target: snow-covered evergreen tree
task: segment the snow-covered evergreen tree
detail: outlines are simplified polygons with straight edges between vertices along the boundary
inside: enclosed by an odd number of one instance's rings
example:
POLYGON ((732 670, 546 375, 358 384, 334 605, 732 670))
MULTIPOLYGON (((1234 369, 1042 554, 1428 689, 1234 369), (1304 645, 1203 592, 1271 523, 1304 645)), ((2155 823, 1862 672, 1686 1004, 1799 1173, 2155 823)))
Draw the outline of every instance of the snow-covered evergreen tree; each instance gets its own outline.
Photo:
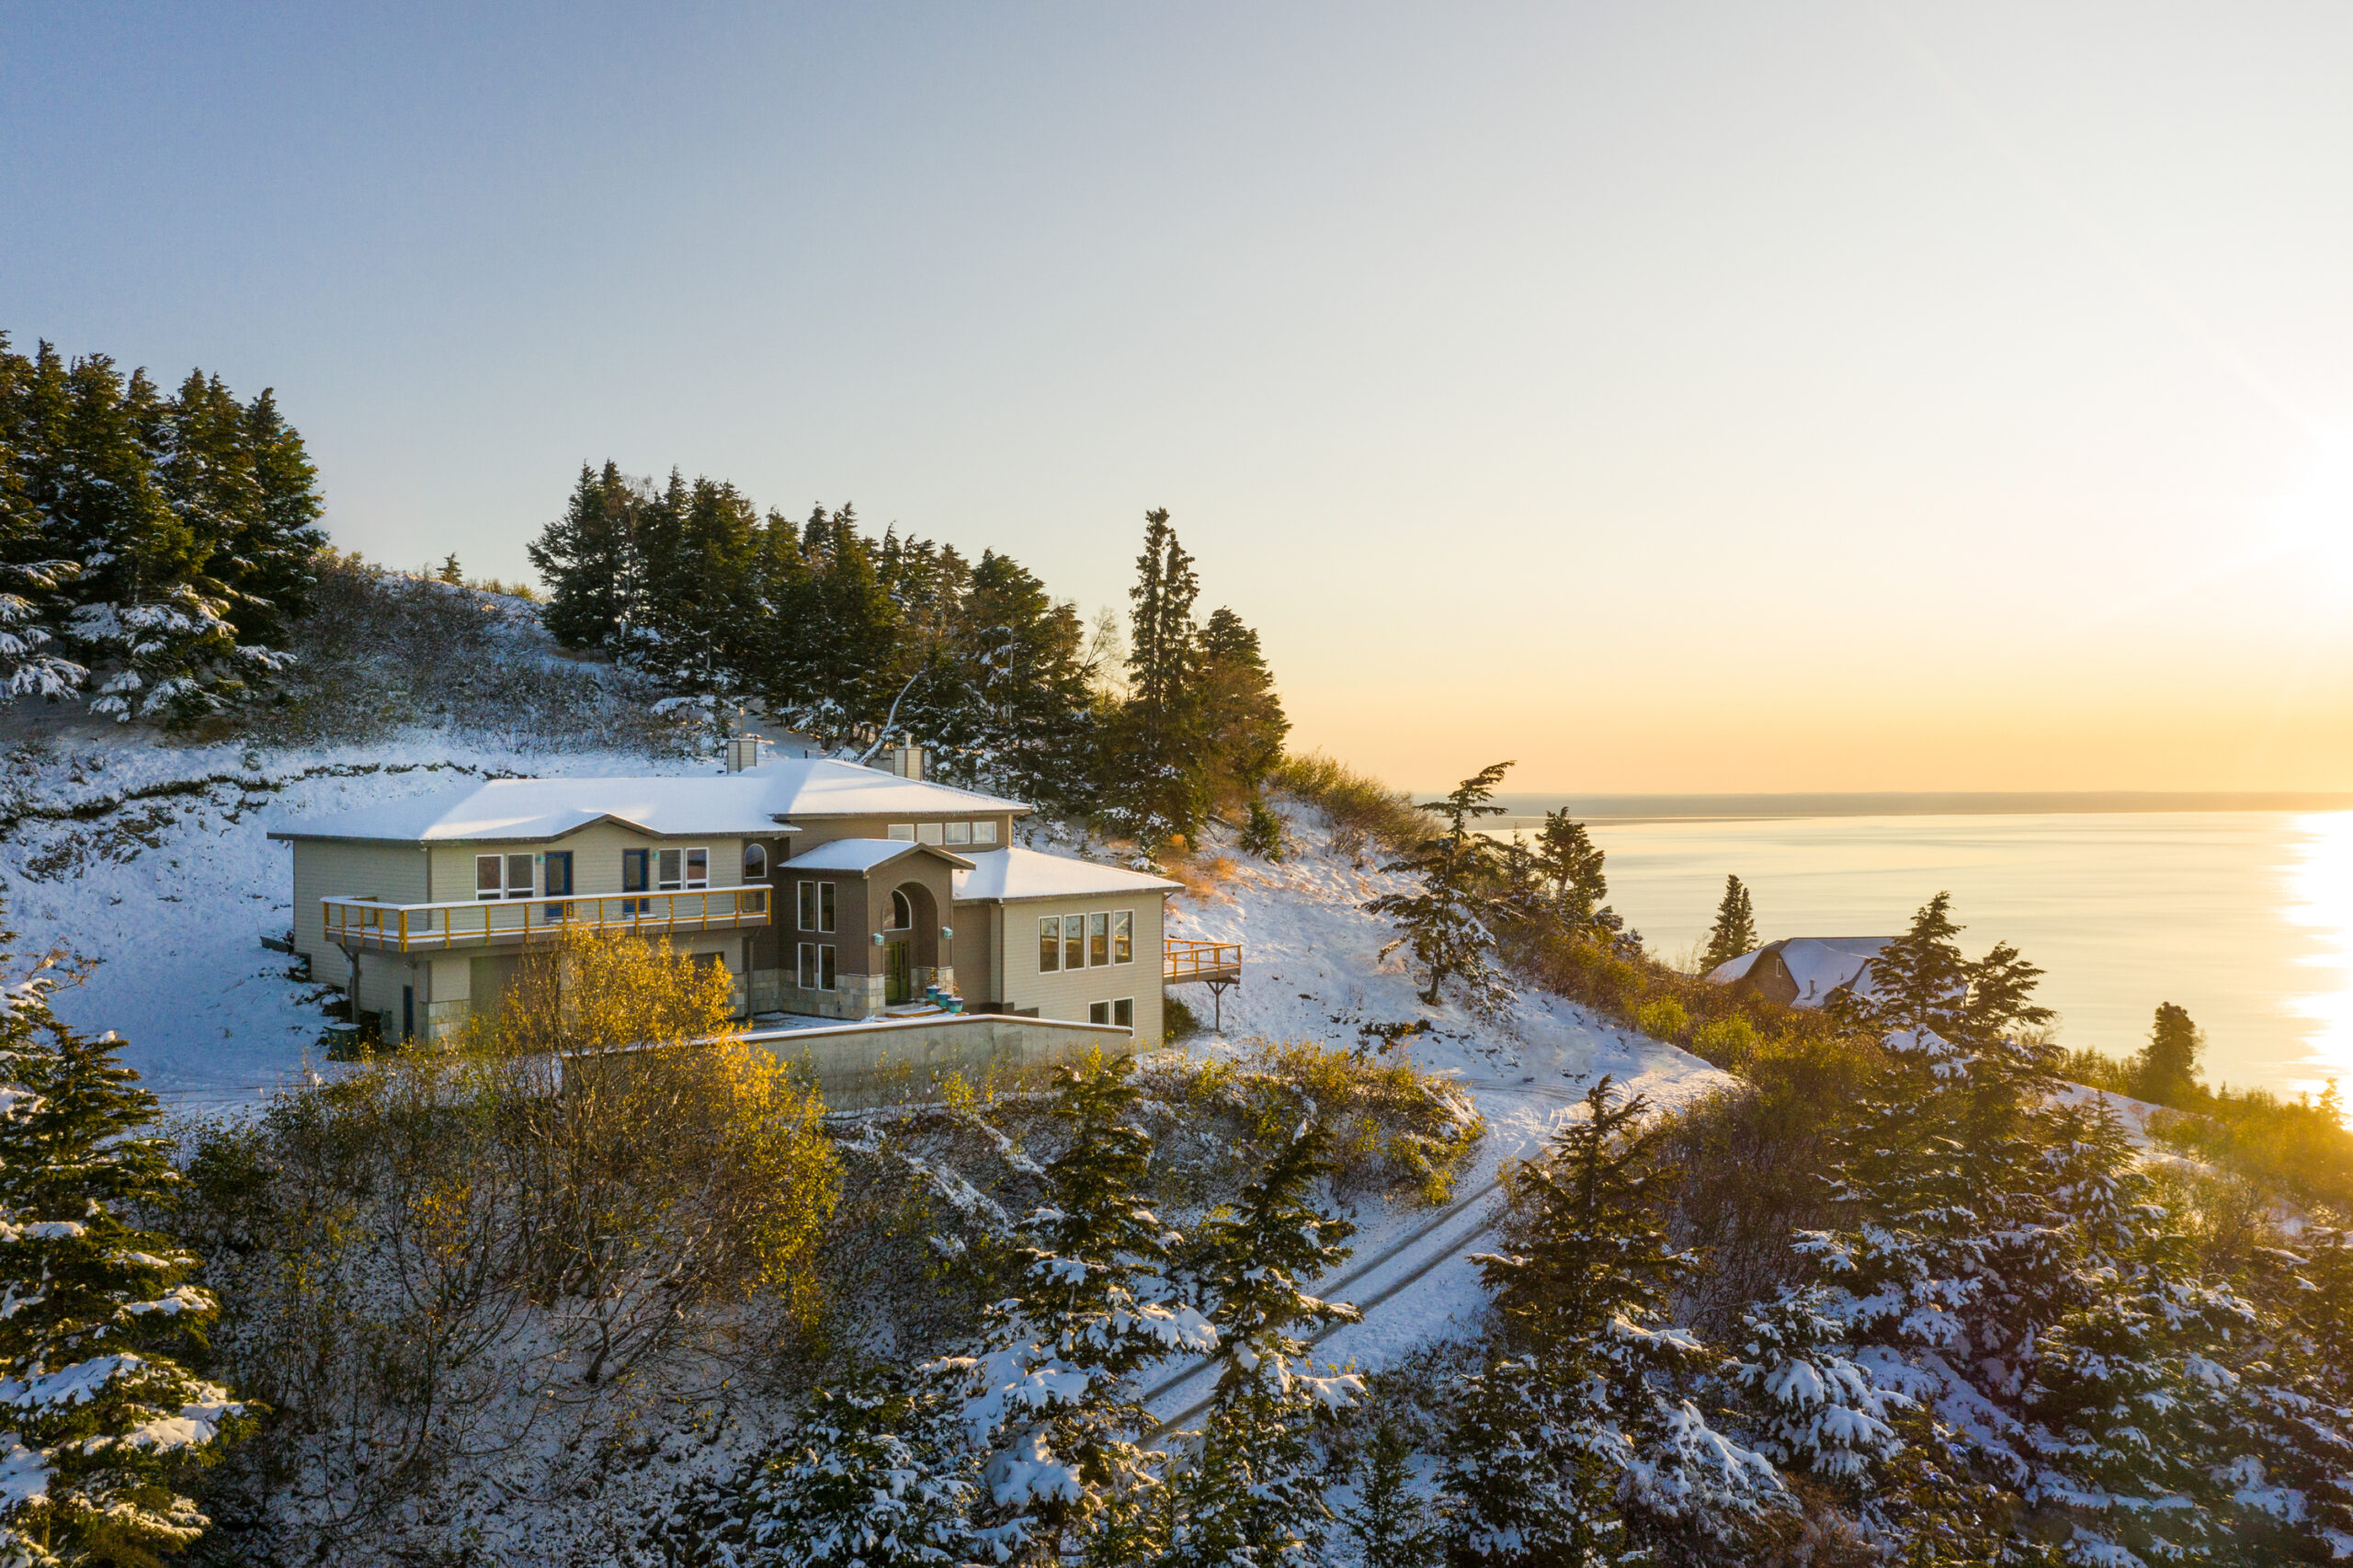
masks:
POLYGON ((1414 1445, 1396 1421, 1381 1421, 1366 1447, 1358 1471, 1358 1501, 1339 1510, 1339 1516, 1357 1546, 1363 1568, 1428 1568, 1438 1550, 1440 1533, 1430 1518, 1428 1504, 1411 1488, 1414 1445))
POLYGON ((1413 891, 1379 896, 1363 905, 1368 912, 1390 917, 1402 934, 1381 951, 1382 958, 1401 947, 1409 949, 1427 976, 1421 1000, 1435 1006, 1448 979, 1462 985, 1474 1006, 1492 1007, 1508 998, 1508 983, 1493 960, 1495 940, 1490 923, 1502 854, 1499 845, 1477 830, 1476 819, 1503 812, 1491 802, 1495 788, 1512 764, 1506 761, 1483 769, 1440 801, 1418 803, 1443 824, 1435 835, 1381 869, 1413 874, 1418 882, 1413 891))
POLYGON ((1212 1217, 1199 1233, 1209 1262, 1203 1275, 1218 1339, 1219 1377, 1200 1435, 1199 1455, 1176 1481, 1176 1527, 1166 1560, 1172 1568, 1309 1568, 1321 1561, 1331 1514, 1309 1460, 1314 1422, 1361 1393, 1360 1378, 1314 1367, 1301 1331, 1357 1320, 1355 1309, 1310 1295, 1306 1282, 1346 1261, 1353 1226, 1321 1210, 1313 1190, 1329 1173, 1329 1132, 1313 1120, 1303 1122, 1228 1212, 1212 1217))
POLYGON ((818 1390, 804 1418, 786 1441, 724 1482, 695 1487, 658 1527, 654 1543, 665 1561, 688 1568, 742 1568, 770 1563, 799 1568, 903 1568, 964 1563, 985 1552, 970 1519, 978 1493, 978 1460, 961 1441, 955 1396, 968 1364, 944 1361, 906 1373, 874 1370, 843 1386, 818 1390))
POLYGON ((972 1369, 973 1391, 964 1411, 971 1438, 987 1453, 982 1516, 995 1543, 1040 1562, 1082 1542, 1107 1519, 1130 1520, 1151 1514, 1158 1483, 1141 1436, 1152 1426, 1130 1381, 1139 1367, 1175 1352, 1203 1354, 1217 1348, 1217 1333, 1191 1306, 1171 1299, 1164 1272, 1179 1234, 1162 1223, 1139 1198, 1152 1141, 1136 1120, 1131 1061, 1120 1058, 1064 1071, 1053 1111, 1070 1129, 1071 1143, 1046 1169, 1049 1200, 1021 1221, 1017 1292, 992 1308, 988 1349, 972 1369))
POLYGON ((1586 1096, 1586 1117, 1564 1129, 1543 1156, 1512 1175, 1514 1251, 1477 1258, 1506 1326, 1506 1353, 1473 1382, 1447 1450, 1446 1488, 1455 1509, 1452 1551, 1458 1561, 1484 1563, 1614 1562, 1623 1538, 1734 1540, 1764 1516, 1788 1506, 1789 1496, 1771 1462, 1717 1430, 1690 1392, 1721 1361, 1687 1331, 1666 1322, 1670 1290, 1697 1266, 1689 1256, 1671 1249, 1654 1207, 1653 1130, 1642 1127, 1644 1098, 1616 1099, 1607 1077, 1586 1096))
POLYGON ((1891 1419, 1910 1402, 1880 1386, 1852 1358, 1842 1322, 1826 1312, 1828 1291, 1814 1286, 1780 1289, 1770 1301, 1755 1303, 1744 1316, 1744 1360, 1732 1369, 1731 1380, 1751 1398, 1756 1449, 1786 1470, 1805 1471, 1859 1494, 1873 1468, 1893 1457, 1902 1446, 1891 1419))
POLYGON ((2060 1549, 2067 1560, 2087 1565, 2211 1560, 2240 1537, 2229 1484, 2238 1379, 2226 1364, 2231 1341, 2252 1336, 2253 1312, 2226 1287, 2199 1278, 2188 1245, 2153 1194, 2111 1107, 2063 1111, 2052 1140, 2062 1157, 2061 1199, 2075 1243, 2066 1290, 2072 1311, 2039 1336, 2022 1403, 2031 1474, 2022 1491, 2030 1511, 2026 1532, 2060 1549))
POLYGON ((56 1020, 49 1002, 57 976, 43 971, 0 992, 0 1561, 23 1564, 148 1562, 190 1546, 210 1524, 183 1487, 247 1422, 227 1389, 193 1374, 179 1361, 218 1311, 211 1294, 187 1281, 198 1260, 170 1237, 133 1227, 129 1212, 162 1199, 177 1179, 165 1141, 141 1133, 156 1114, 155 1101, 115 1059, 115 1040, 87 1039, 56 1020))

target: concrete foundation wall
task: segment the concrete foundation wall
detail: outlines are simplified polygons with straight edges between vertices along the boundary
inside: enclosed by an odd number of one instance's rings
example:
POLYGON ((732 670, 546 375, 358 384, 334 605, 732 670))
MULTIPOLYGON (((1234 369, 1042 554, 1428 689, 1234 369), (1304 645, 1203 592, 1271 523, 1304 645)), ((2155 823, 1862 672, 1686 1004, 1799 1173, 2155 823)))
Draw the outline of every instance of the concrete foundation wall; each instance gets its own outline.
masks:
POLYGON ((816 1028, 758 1032, 746 1037, 812 1076, 830 1108, 849 1109, 934 1097, 941 1082, 954 1074, 969 1079, 1043 1077, 1054 1066, 1079 1061, 1095 1051, 1125 1056, 1137 1049, 1137 1036, 1126 1029, 1063 1021, 983 1015, 816 1028))

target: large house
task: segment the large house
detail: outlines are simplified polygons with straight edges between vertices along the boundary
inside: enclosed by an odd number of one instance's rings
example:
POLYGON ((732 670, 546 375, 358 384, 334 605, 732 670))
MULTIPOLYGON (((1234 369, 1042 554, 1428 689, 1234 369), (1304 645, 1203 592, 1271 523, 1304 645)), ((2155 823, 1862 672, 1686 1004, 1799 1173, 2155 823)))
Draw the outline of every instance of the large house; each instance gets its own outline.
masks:
POLYGON ((1780 938, 1717 967, 1706 977, 1712 982, 1745 989, 1782 1006, 1822 1008, 1842 991, 1867 996, 1871 994, 1870 965, 1890 937, 1780 938))
POLYGON ((858 1021, 922 1003, 930 986, 961 994, 965 1011, 1119 1026, 1147 1046, 1163 1038, 1165 897, 1178 885, 1154 876, 1013 846, 1012 828, 1027 804, 927 781, 903 757, 896 773, 836 759, 756 759, 756 747, 743 740, 730 746, 730 770, 715 777, 516 778, 290 823, 270 835, 293 846, 294 949, 356 998, 355 1016, 374 1015, 387 1040, 429 1039, 496 1005, 529 944, 569 931, 627 932, 668 942, 730 973, 740 1015, 791 1014, 858 1021))

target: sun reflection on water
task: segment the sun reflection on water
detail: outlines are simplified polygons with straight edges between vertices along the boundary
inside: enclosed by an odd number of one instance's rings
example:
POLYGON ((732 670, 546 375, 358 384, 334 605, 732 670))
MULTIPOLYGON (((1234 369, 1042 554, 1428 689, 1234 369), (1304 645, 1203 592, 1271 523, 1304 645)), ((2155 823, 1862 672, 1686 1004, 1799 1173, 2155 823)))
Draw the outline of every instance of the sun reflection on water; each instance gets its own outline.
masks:
POLYGON ((2333 1076, 2353 1081, 2353 812, 2309 814, 2299 818, 2296 825, 2305 836, 2297 860, 2288 873, 2289 918, 2312 931, 2314 949, 2300 961, 2321 971, 2311 988, 2289 1002, 2293 1012, 2313 1021, 2305 1038, 2309 1064, 2317 1074, 2312 1087, 2333 1076))

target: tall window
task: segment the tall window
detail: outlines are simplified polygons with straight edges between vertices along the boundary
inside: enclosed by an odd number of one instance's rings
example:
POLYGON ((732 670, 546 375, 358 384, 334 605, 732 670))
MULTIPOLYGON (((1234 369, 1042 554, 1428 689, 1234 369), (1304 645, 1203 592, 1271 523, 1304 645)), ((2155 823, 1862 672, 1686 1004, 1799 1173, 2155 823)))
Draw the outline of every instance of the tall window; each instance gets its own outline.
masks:
POLYGON ((801 988, 831 991, 836 989, 835 946, 829 944, 815 944, 804 942, 797 945, 797 980, 801 988))
POLYGON ((1108 965, 1111 960, 1109 918, 1108 913, 1094 913, 1086 916, 1087 931, 1088 962, 1090 966, 1108 965))
POLYGON ((835 885, 829 881, 798 881, 799 930, 829 933, 835 929, 835 885))
MULTIPOLYGON (((623 850, 621 887, 624 893, 644 893, 650 890, 650 851, 642 848, 623 850)), ((622 903, 622 914, 625 917, 650 912, 650 900, 625 898, 622 903)))
POLYGON ((765 846, 757 843, 746 843, 743 852, 743 875, 745 881, 764 880, 767 874, 767 853, 765 846))
POLYGON ((1041 973, 1058 971, 1061 967, 1061 920, 1059 916, 1049 916, 1040 919, 1039 969, 1041 973))
POLYGON ((1133 912, 1122 911, 1111 915, 1112 931, 1112 961, 1117 964, 1127 964, 1133 961, 1133 912))
POLYGON ((710 853, 708 848, 690 848, 685 851, 686 862, 686 886, 690 889, 707 888, 710 881, 710 853))
POLYGON ((1063 969, 1075 970, 1083 967, 1085 961, 1084 944, 1084 915, 1073 915, 1063 917, 1064 944, 1063 969))

